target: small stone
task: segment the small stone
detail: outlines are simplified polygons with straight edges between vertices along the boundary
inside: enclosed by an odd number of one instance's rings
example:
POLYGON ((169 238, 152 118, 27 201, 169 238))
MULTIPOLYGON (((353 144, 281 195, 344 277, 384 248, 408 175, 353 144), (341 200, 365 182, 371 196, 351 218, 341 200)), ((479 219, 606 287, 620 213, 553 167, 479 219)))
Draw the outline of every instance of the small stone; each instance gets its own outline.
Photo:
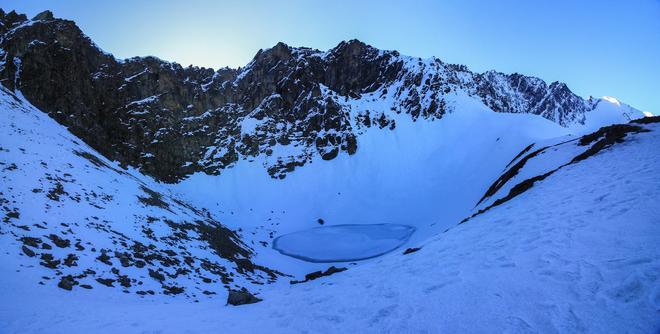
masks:
POLYGON ((79 283, 70 275, 66 275, 68 276, 63 276, 58 284, 58 288, 59 287, 66 290, 71 291, 73 286, 77 285, 79 283))
POLYGON ((163 274, 151 269, 148 269, 149 276, 159 281, 159 282, 163 282, 165 280, 165 276, 163 274))
POLYGON ((41 239, 32 237, 25 237, 21 238, 21 240, 24 244, 35 248, 39 246, 39 242, 41 242, 41 239))
POLYGON ((114 287, 113 282, 114 284, 114 280, 112 279, 97 278, 96 281, 106 286, 110 287, 114 287))
POLYGON ((402 253, 405 255, 419 251, 422 248, 420 247, 416 247, 414 248, 408 248, 402 253))
POLYGON ((110 256, 107 255, 106 252, 102 252, 96 259, 103 263, 107 264, 108 265, 112 265, 112 263, 110 260, 110 256))
POLYGON ((23 245, 22 248, 23 253, 28 256, 30 257, 34 257, 36 255, 34 251, 33 251, 29 248, 27 246, 23 245))
POLYGON ((77 266, 77 262, 78 258, 75 254, 68 254, 68 256, 63 260, 64 265, 69 266, 67 267, 77 266))
POLYGON ((58 247, 61 248, 65 248, 70 246, 70 241, 67 239, 62 238, 57 235, 53 234, 51 234, 47 237, 58 247))
POLYGON ((52 254, 46 253, 42 253, 40 259, 42 260, 40 264, 48 268, 55 269, 57 268, 61 261, 60 260, 56 260, 52 254))

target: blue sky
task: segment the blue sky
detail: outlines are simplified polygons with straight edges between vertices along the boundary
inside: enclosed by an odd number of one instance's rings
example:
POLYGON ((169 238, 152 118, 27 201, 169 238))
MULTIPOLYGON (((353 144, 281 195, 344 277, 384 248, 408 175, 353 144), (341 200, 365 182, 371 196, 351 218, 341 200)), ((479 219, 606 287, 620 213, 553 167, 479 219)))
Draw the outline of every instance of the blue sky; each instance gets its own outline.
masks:
POLYGON ((600 1, 510 1, 347 1, 209 1, 194 0, 178 1, 117 0, 109 1, 69 0, 65 1, 0 0, 0 7, 7 11, 13 9, 31 16, 45 9, 52 9, 56 16, 74 20, 99 46, 121 58, 133 56, 153 55, 176 62, 216 68, 224 66, 236 67, 245 65, 260 48, 267 48, 281 41, 293 46, 307 46, 320 49, 329 49, 343 40, 356 38, 381 49, 395 49, 404 54, 423 57, 435 56, 447 62, 464 64, 477 72, 493 69, 508 73, 516 72, 538 76, 548 81, 562 81, 581 96, 613 96, 642 110, 660 114, 660 0, 600 1))

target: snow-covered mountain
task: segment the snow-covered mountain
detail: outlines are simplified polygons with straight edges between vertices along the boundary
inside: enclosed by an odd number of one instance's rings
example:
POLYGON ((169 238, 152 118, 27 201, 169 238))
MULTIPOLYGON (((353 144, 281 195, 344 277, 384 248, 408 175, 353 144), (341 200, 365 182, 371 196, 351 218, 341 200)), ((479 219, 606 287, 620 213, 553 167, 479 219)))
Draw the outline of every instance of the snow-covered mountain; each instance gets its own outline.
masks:
MULTIPOLYGON (((440 119, 458 108, 453 101, 455 95, 465 95, 497 112, 537 114, 564 127, 577 127, 590 123, 591 114, 601 114, 600 108, 611 108, 610 103, 601 99, 585 100, 571 92, 566 85, 558 82, 547 84, 541 79, 515 74, 509 75, 497 72, 475 73, 461 65, 447 64, 436 58, 423 59, 401 55, 397 52, 380 50, 356 40, 345 42, 326 52, 307 48, 296 48, 280 43, 269 49, 259 51, 252 61, 243 68, 214 70, 205 68, 185 67, 152 57, 119 60, 101 50, 71 21, 54 18, 51 12, 41 13, 30 21, 25 15, 0 13, 0 50, 0 78, 7 89, 20 91, 33 104, 50 115, 105 156, 136 168, 163 181, 172 182, 199 171, 217 175, 238 161, 265 156, 264 167, 273 178, 284 178, 288 172, 311 161, 335 159, 340 153, 352 155, 362 147, 357 137, 365 128, 376 127, 390 132, 397 128, 396 115, 404 115, 414 121, 431 121, 440 119)), ((642 113, 625 105, 617 105, 613 118, 617 121, 643 117, 642 113)))
POLYGON ((212 332, 220 329, 230 332, 340 332, 358 329, 362 332, 649 332, 658 329, 660 253, 660 212, 655 204, 660 198, 660 123, 612 97, 582 99, 565 86, 518 74, 472 73, 466 67, 384 51, 352 39, 326 52, 280 44, 259 52, 245 68, 216 70, 182 66, 152 57, 119 60, 98 48, 74 23, 45 12, 33 17, 0 11, 0 169, 3 222, 0 226, 0 286, 8 287, 0 304, 0 332, 212 332), (239 308, 224 307, 228 300, 238 304, 258 301, 239 308))

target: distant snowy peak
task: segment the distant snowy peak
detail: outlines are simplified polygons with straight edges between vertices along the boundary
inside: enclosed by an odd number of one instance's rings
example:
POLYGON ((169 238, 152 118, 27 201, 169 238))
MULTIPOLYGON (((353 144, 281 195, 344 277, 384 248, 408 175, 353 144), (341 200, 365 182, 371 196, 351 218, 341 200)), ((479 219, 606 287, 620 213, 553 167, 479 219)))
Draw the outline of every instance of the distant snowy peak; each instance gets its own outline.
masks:
POLYGON ((217 174, 243 160, 258 160, 273 178, 282 178, 295 169, 315 159, 332 160, 340 154, 354 155, 360 147, 359 138, 365 128, 377 127, 386 131, 396 130, 397 115, 407 115, 412 120, 434 121, 451 112, 464 112, 463 96, 479 102, 496 112, 525 113, 541 116, 567 128, 578 128, 592 121, 599 124, 615 117, 610 113, 623 112, 631 118, 642 115, 633 109, 614 109, 601 116, 596 102, 585 100, 571 92, 566 85, 558 82, 548 84, 538 78, 490 71, 482 74, 472 72, 465 66, 445 63, 436 58, 424 59, 401 55, 396 51, 380 50, 356 40, 345 41, 327 51, 291 47, 283 43, 258 52, 245 68, 216 70, 191 66, 185 67, 153 57, 141 57, 119 60, 101 50, 71 21, 53 18, 50 12, 41 13, 31 20, 21 14, 0 12, 0 81, 10 90, 19 92, 35 106, 46 112, 108 158, 132 166, 162 181, 175 182, 195 172, 217 174))
POLYGON ((501 112, 528 113, 539 115, 565 127, 575 124, 584 123, 584 114, 590 110, 590 105, 581 98, 573 93, 564 83, 554 82, 549 85, 539 78, 525 76, 518 74, 507 75, 495 72, 487 72, 481 76, 483 83, 480 87, 480 96, 491 109, 501 112))
POLYGON ((572 125, 575 130, 594 131, 601 127, 613 124, 626 123, 638 119, 654 115, 648 114, 634 108, 624 103, 613 97, 605 96, 600 98, 594 99, 592 98, 588 100, 591 108, 585 115, 585 120, 582 124, 572 125))
MULTIPOLYGON (((420 87, 413 99, 419 97, 422 101, 429 96, 432 103, 442 100, 445 95, 457 91, 461 91, 480 100, 496 112, 527 113, 539 115, 565 127, 585 124, 586 119, 585 114, 595 109, 597 102, 586 100, 574 94, 564 83, 556 82, 549 84, 539 78, 517 74, 506 74, 494 71, 479 73, 470 72, 464 65, 447 64, 434 57, 426 59, 400 55, 397 51, 379 50, 357 40, 343 41, 336 47, 325 52, 311 49, 291 47, 279 42, 275 47, 260 51, 251 63, 238 75, 241 80, 250 79, 244 74, 259 63, 266 63, 274 67, 283 62, 292 62, 295 68, 306 67, 317 58, 325 62, 320 67, 327 73, 318 76, 318 80, 335 92, 343 96, 355 96, 366 93, 393 88, 397 91, 396 97, 400 97, 412 87, 420 87), (345 73, 334 73, 335 68, 342 69, 345 73), (340 62, 347 66, 335 66, 340 62), (369 71, 370 67, 379 71, 369 71)), ((418 114, 413 102, 410 112, 415 118, 418 114)), ((405 97, 396 102, 409 102, 405 97)), ((431 104, 418 103, 423 107, 427 107, 431 104)), ((633 111, 627 114, 642 115, 633 111)), ((605 97, 611 102, 617 99, 605 97)))

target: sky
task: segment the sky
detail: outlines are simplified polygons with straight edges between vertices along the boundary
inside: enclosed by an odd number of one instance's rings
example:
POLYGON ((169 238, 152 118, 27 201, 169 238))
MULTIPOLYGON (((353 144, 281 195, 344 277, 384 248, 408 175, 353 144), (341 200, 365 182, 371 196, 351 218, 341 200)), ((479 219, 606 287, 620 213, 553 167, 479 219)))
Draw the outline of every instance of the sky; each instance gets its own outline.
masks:
POLYGON ((492 69, 507 73, 518 73, 537 76, 549 82, 562 81, 580 96, 613 96, 643 111, 660 114, 660 0, 543 1, 513 0, 484 1, 468 0, 427 1, 419 0, 398 1, 344 0, 322 1, 287 0, 217 1, 208 0, 162 1, 133 0, 93 1, 87 0, 0 0, 0 8, 26 13, 30 17, 46 9, 52 10, 55 16, 72 20, 103 49, 119 58, 150 55, 180 63, 214 68, 245 66, 260 49, 270 47, 281 41, 293 46, 305 46, 323 50, 334 47, 341 41, 355 38, 380 49, 397 50, 406 55, 422 57, 437 57, 447 62, 467 65, 473 71, 481 72, 492 69))

